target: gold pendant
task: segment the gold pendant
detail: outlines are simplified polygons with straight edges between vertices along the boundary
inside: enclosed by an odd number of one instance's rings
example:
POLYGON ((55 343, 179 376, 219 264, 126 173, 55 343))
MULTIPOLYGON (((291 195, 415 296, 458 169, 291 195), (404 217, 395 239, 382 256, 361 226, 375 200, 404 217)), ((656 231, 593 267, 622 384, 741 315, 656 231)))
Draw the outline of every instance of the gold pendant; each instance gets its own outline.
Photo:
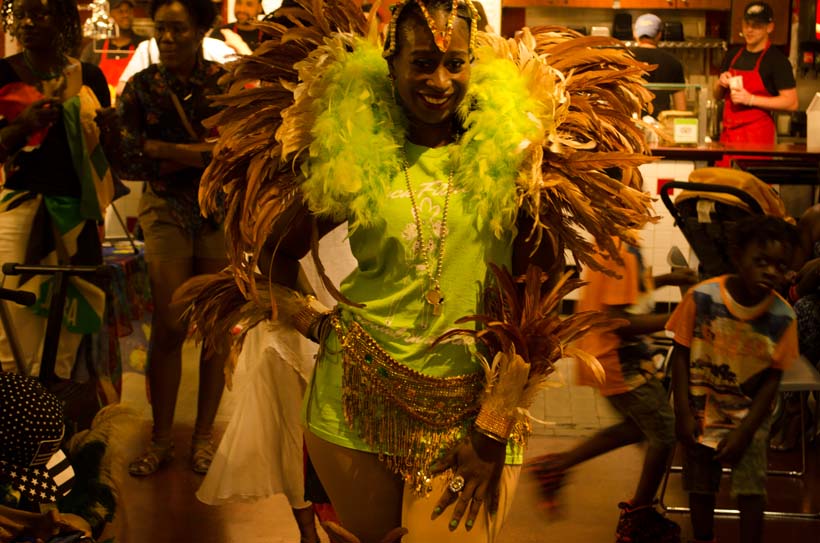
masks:
POLYGON ((444 300, 443 296, 438 288, 435 288, 430 290, 425 294, 425 298, 427 302, 433 306, 433 315, 441 315, 441 306, 444 300))

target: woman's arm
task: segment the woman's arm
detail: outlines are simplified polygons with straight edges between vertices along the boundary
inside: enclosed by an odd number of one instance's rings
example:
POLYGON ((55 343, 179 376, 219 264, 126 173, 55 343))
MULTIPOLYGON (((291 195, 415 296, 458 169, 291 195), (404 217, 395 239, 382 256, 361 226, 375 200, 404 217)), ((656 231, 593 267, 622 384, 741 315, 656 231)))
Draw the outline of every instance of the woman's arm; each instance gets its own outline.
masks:
POLYGON ((296 195, 294 201, 272 226, 271 231, 259 255, 258 266, 260 273, 275 283, 294 289, 299 287, 299 261, 307 255, 310 250, 312 230, 315 222, 318 230, 318 238, 320 239, 341 224, 320 218, 312 214, 301 200, 301 196, 296 195))
POLYGON ((549 278, 544 287, 549 288, 565 270, 565 260, 562 247, 544 231, 539 244, 533 235, 530 239, 533 224, 533 220, 522 214, 517 221, 517 235, 513 243, 512 270, 513 277, 525 274, 530 264, 536 265, 549 274, 549 278))
POLYGON ((259 270, 273 285, 272 294, 279 306, 278 319, 294 327, 300 334, 313 341, 319 343, 320 331, 323 323, 332 312, 313 296, 313 285, 308 284, 302 271, 299 261, 307 255, 311 247, 311 239, 316 228, 317 241, 340 224, 315 217, 301 201, 297 198, 273 226, 272 231, 261 250, 256 264, 259 270), (285 291, 276 286, 286 287, 285 291))
POLYGON ((120 178, 128 180, 145 181, 151 181, 159 178, 160 168, 158 161, 148 156, 144 151, 145 140, 144 129, 145 111, 143 107, 135 85, 135 81, 131 79, 126 86, 118 102, 117 115, 118 129, 112 132, 112 137, 109 142, 113 149, 106 148, 106 154, 114 170, 120 178))
POLYGON ((31 513, 0 505, 0 543, 18 541, 20 536, 32 536, 38 539, 45 540, 63 532, 81 531, 87 536, 91 535, 90 524, 84 519, 74 514, 63 514, 56 510, 51 510, 44 513, 31 513))
MULTIPOLYGON (((493 513, 497 510, 498 486, 505 460, 507 439, 496 432, 476 425, 471 433, 434 466, 433 473, 441 473, 451 468, 455 474, 464 478, 464 487, 458 494, 447 489, 437 502, 432 515, 434 519, 443 513, 453 504, 450 525, 453 530, 464 520, 466 529, 471 530, 482 507, 493 513)), ((558 245, 546 234, 537 246, 535 239, 528 239, 532 226, 532 220, 522 215, 517 224, 518 234, 513 242, 512 271, 514 276, 524 275, 530 264, 535 264, 550 275, 542 288, 549 289, 563 272, 564 264, 563 254, 557 249, 558 245)), ((504 418, 504 413, 493 414, 504 418)))
POLYGON ((194 143, 175 143, 151 139, 146 139, 143 145, 143 152, 149 157, 160 161, 160 174, 169 173, 190 167, 197 168, 206 168, 210 162, 215 143, 210 142, 194 143))
POLYGON ((39 131, 49 127, 56 122, 61 114, 59 98, 46 98, 36 101, 30 105, 10 123, 0 129, 0 162, 4 162, 25 146, 32 135, 39 131))
POLYGON ((192 143, 174 143, 145 137, 143 121, 144 109, 132 81, 127 84, 119 101, 118 113, 120 126, 120 130, 112 131, 116 135, 107 147, 116 147, 106 154, 111 155, 114 169, 123 179, 150 180, 187 168, 205 168, 210 163, 214 142, 192 143))

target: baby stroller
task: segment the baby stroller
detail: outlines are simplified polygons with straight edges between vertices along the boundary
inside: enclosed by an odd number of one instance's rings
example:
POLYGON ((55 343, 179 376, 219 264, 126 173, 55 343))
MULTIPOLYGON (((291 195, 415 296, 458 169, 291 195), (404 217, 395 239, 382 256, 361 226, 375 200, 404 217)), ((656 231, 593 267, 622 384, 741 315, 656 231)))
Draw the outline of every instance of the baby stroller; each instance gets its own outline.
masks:
POLYGON ((765 214, 785 219, 785 205, 773 188, 756 177, 740 170, 714 167, 696 169, 690 174, 688 182, 673 181, 663 185, 661 199, 685 237, 699 261, 699 273, 702 280, 734 271, 729 255, 728 233, 736 221, 753 214, 765 214), (683 189, 673 202, 671 196, 672 189, 683 189))

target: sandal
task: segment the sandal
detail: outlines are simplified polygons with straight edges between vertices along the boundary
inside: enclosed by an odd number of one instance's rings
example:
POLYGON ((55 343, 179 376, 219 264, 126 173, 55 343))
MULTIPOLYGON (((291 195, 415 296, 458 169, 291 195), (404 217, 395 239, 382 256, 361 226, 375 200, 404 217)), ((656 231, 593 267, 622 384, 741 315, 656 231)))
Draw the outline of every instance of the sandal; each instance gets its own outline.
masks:
POLYGON ((534 478, 537 485, 540 496, 543 500, 537 505, 540 509, 551 511, 555 510, 559 507, 558 495, 564 483, 567 471, 557 467, 558 455, 554 454, 549 454, 534 458, 526 463, 524 468, 525 472, 534 478))
POLYGON ((129 464, 128 470, 130 475, 140 477, 151 475, 156 472, 159 468, 168 463, 173 458, 174 450, 173 441, 166 444, 159 444, 152 441, 147 449, 144 453, 129 464))
POLYGON ((192 440, 190 461, 192 471, 199 474, 206 474, 212 462, 215 452, 214 445, 209 437, 200 438, 196 437, 192 440))

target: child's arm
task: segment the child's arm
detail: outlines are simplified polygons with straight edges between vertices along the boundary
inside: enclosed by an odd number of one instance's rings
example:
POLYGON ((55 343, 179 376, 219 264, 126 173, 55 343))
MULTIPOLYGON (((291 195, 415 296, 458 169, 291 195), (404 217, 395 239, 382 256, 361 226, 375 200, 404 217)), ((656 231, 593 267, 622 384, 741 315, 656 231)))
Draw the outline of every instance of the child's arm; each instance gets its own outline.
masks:
POLYGON ((730 464, 735 464, 741 457, 752 440, 756 432, 767 416, 769 416, 772 403, 777 393, 782 375, 782 370, 770 368, 766 372, 760 387, 755 395, 748 414, 743 420, 739 427, 730 432, 718 445, 715 459, 730 464))
POLYGON ((698 276, 695 270, 687 268, 674 267, 670 273, 654 276, 653 280, 655 289, 668 286, 690 287, 698 282, 698 276))
MULTIPOLYGON (((663 330, 669 316, 668 314, 633 314, 625 311, 626 306, 609 306, 609 312, 612 317, 628 320, 629 324, 617 329, 616 333, 622 337, 651 334, 663 330)), ((688 287, 697 283, 697 272, 688 268, 673 268, 672 272, 653 277, 654 288, 660 288, 666 286, 680 286, 684 292, 683 288, 688 287)))
POLYGON ((627 324, 615 330, 616 333, 623 338, 649 334, 663 330, 669 316, 668 314, 642 314, 638 315, 629 313, 620 308, 609 307, 608 313, 610 317, 629 321, 627 324))
POLYGON ((686 447, 691 447, 697 444, 696 435, 696 422, 689 405, 689 367, 690 349, 675 342, 670 362, 672 369, 672 386, 676 434, 680 443, 686 447))

